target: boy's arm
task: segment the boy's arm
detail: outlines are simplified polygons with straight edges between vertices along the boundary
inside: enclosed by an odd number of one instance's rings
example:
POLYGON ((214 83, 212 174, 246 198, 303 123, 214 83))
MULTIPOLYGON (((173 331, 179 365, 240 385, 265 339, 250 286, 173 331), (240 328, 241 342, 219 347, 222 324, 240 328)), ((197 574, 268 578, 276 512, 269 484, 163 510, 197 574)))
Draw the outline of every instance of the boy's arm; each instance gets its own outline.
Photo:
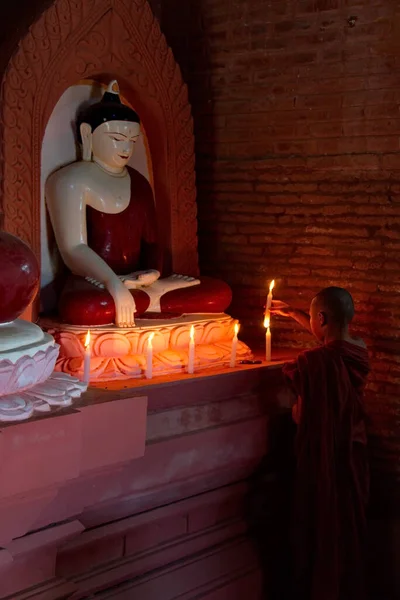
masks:
POLYGON ((281 301, 273 300, 271 308, 271 313, 276 315, 293 318, 297 322, 308 331, 311 332, 310 323, 310 318, 309 314, 299 310, 293 308, 287 304, 281 301))
POLYGON ((289 316, 293 318, 295 320, 303 327, 308 331, 311 333, 310 320, 310 315, 302 311, 295 309, 290 309, 289 316))

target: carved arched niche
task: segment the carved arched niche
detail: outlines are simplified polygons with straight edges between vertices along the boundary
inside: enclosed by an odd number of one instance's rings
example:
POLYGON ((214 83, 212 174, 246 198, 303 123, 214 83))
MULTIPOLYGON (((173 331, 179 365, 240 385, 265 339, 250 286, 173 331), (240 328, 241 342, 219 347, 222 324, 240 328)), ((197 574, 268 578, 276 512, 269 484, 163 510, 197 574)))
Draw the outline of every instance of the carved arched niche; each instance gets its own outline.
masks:
POLYGON ((47 122, 58 100, 66 89, 80 80, 91 78, 105 84, 112 78, 118 78, 122 93, 141 115, 147 134, 153 166, 156 203, 165 256, 175 272, 198 275, 193 123, 185 85, 178 67, 147 2, 143 0, 56 0, 32 26, 20 43, 8 66, 3 79, 1 94, 1 156, 3 228, 29 242, 39 259, 41 242, 40 213, 41 147, 47 122))

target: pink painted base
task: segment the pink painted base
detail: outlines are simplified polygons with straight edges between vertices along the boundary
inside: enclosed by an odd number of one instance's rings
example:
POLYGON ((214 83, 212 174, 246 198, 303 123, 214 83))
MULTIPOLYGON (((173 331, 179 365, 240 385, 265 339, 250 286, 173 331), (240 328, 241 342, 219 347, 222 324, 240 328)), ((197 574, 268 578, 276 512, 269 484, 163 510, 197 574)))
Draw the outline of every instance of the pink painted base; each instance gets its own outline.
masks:
POLYGON ((90 389, 70 412, 21 423, 2 426, 0 439, 0 596, 20 600, 29 597, 36 600, 60 600, 64 598, 102 598, 162 600, 205 598, 215 600, 261 599, 261 576, 257 556, 248 535, 243 509, 248 490, 245 480, 256 468, 269 447, 269 406, 286 404, 287 396, 278 367, 236 369, 227 373, 117 391, 90 389))

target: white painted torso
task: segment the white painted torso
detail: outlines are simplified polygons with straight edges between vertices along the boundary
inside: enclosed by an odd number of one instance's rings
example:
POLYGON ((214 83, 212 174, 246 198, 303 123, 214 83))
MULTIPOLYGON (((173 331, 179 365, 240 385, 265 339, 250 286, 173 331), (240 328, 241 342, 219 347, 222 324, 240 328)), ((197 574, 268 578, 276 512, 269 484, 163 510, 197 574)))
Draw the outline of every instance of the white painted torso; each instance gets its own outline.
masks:
POLYGON ((58 205, 66 201, 66 197, 73 194, 80 199, 79 209, 90 206, 97 210, 110 214, 116 214, 126 209, 129 205, 131 194, 131 183, 129 172, 125 171, 124 176, 115 176, 106 172, 94 162, 80 161, 67 166, 57 171, 50 176, 46 184, 46 197, 50 211, 52 206, 58 205))

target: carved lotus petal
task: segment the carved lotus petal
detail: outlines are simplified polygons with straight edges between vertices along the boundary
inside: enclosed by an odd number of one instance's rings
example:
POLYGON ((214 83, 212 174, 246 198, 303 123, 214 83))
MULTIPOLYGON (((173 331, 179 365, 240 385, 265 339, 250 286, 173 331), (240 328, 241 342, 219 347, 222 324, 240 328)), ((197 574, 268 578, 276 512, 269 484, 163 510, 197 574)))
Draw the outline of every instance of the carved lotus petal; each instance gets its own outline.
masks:
POLYGON ((133 355, 139 353, 138 350, 138 346, 139 342, 140 334, 138 330, 134 331, 129 331, 129 333, 125 334, 126 339, 129 341, 130 346, 130 350, 129 354, 133 355))
MULTIPOLYGON (((92 357, 91 362, 91 372, 96 378, 97 376, 101 377, 107 369, 111 359, 110 358, 96 357, 92 357)), ((83 372, 83 361, 82 361, 80 371, 81 377, 83 372)))
POLYGON ((33 406, 35 412, 46 413, 44 412, 48 412, 52 411, 50 406, 47 402, 40 400, 37 399, 33 400, 32 398, 32 402, 33 406))
POLYGON ((99 357, 104 357, 113 358, 122 357, 130 354, 131 348, 130 341, 124 334, 115 332, 108 332, 100 335, 95 339, 93 346, 93 355, 99 357))
POLYGON ((33 413, 34 408, 32 402, 22 394, 14 394, 1 399, 0 400, 0 421, 15 421, 24 420, 30 417, 33 413))
POLYGON ((253 358, 253 354, 248 346, 244 343, 240 341, 238 342, 237 351, 237 356, 241 359, 251 359, 253 358))
POLYGON ((69 385, 73 385, 73 386, 81 383, 79 379, 76 377, 74 377, 65 373, 56 372, 52 372, 51 379, 55 379, 59 381, 61 380, 66 382, 69 385))
POLYGON ((72 389, 73 390, 68 390, 68 394, 69 394, 71 398, 79 398, 82 394, 85 390, 86 391, 88 386, 82 382, 81 383, 83 387, 79 387, 77 386, 72 389))
POLYGON ((226 337, 228 333, 227 328, 223 322, 217 321, 218 322, 207 323, 204 329, 202 343, 205 344, 210 344, 215 343, 226 337))
POLYGON ((62 388, 64 392, 68 394, 73 398, 78 398, 83 392, 87 390, 87 384, 81 381, 77 378, 73 376, 63 373, 53 372, 49 379, 47 381, 50 385, 54 385, 58 387, 58 389, 62 388))
POLYGON ((72 405, 72 399, 78 397, 87 389, 87 385, 81 382, 77 382, 74 377, 66 378, 67 377, 60 378, 56 374, 43 383, 36 386, 24 392, 24 395, 32 401, 36 411, 42 412, 47 411, 45 404, 49 406, 59 406, 63 407, 72 405), (71 380, 74 384, 71 389, 71 380))
MULTIPOLYGON (((178 326, 171 334, 170 343, 170 347, 174 349, 187 348, 189 344, 190 338, 190 331, 191 325, 186 325, 178 326)), ((202 327, 197 325, 195 327, 195 341, 197 345, 201 343, 202 331, 202 327)))
POLYGON ((155 353, 158 353, 168 349, 169 341, 169 332, 166 330, 162 330, 160 331, 156 331, 153 340, 153 348, 155 353))
POLYGON ((217 346, 211 345, 200 345, 196 350, 196 358, 199 360, 203 360, 209 362, 217 362, 227 358, 227 352, 222 348, 217 346))
POLYGON ((137 354, 146 354, 148 342, 150 335, 154 333, 153 342, 153 347, 154 353, 160 352, 168 347, 168 341, 169 335, 167 330, 148 330, 140 333, 138 341, 137 350, 137 354))
POLYGON ((12 376, 13 370, 13 366, 11 362, 6 360, 2 360, 4 361, 0 361, 0 397, 3 393, 3 390, 9 389, 9 383, 12 376))
POLYGON ((91 368, 91 375, 92 379, 100 381, 109 381, 121 378, 122 374, 119 368, 119 359, 107 358, 97 358, 97 363, 94 369, 91 368))
POLYGON ((175 351, 169 349, 158 355, 157 358, 161 364, 169 369, 173 368, 179 370, 187 365, 187 353, 182 351, 175 351))
POLYGON ((78 337, 74 334, 66 332, 62 332, 55 336, 57 343, 59 343, 61 348, 60 353, 60 358, 83 357, 84 355, 84 348, 80 343, 78 337))
POLYGON ((58 357, 60 348, 58 344, 57 344, 52 347, 48 348, 45 353, 39 353, 33 358, 37 359, 38 369, 41 369, 42 373, 38 381, 44 381, 48 379, 53 372, 55 367, 56 362, 58 357))
MULTIPOLYGON (((253 355, 249 347, 245 344, 239 340, 237 347, 237 358, 244 359, 250 359, 253 355)), ((232 344, 230 340, 225 342, 221 342, 216 345, 223 350, 226 354, 230 356, 232 344)))
POLYGON ((72 398, 78 398, 83 392, 87 390, 87 384, 80 380, 76 377, 69 375, 65 373, 53 372, 51 376, 48 381, 50 383, 54 382, 58 385, 62 385, 63 387, 68 393, 72 398))
MULTIPOLYGON (((6 422, 19 421, 29 419, 35 411, 43 413, 51 411, 51 406, 65 407, 71 405, 73 398, 79 397, 87 388, 86 384, 80 382, 75 378, 65 374, 55 373, 50 376, 47 380, 21 392, 8 394, 5 396, 0 397, 0 421, 6 422)), ((57 348, 51 348, 48 357, 57 352, 57 348)), ((25 360, 23 362, 26 368, 28 362, 36 364, 35 360, 30 359, 30 362, 25 360)), ((17 373, 17 369, 13 369, 13 376, 17 373)), ((45 368, 47 369, 48 362, 45 362, 45 368)), ((13 368, 17 365, 8 364, 13 368)))
POLYGON ((64 390, 61 385, 56 396, 53 393, 54 388, 52 386, 48 394, 46 388, 46 384, 43 384, 44 387, 40 389, 33 388, 32 390, 27 390, 26 395, 31 398, 39 400, 43 402, 47 402, 51 406, 69 406, 72 402, 71 395, 65 390, 64 390))
POLYGON ((121 359, 117 359, 115 362, 120 372, 129 377, 139 377, 142 373, 142 367, 141 367, 137 357, 128 356, 121 359))
POLYGON ((66 387, 62 385, 62 383, 55 380, 48 379, 48 380, 35 386, 34 387, 34 394, 38 397, 42 397, 47 400, 48 398, 52 398, 57 399, 61 393, 68 391, 66 387))
POLYGON ((59 371, 71 374, 75 376, 79 374, 82 370, 81 364, 82 365, 84 361, 80 358, 73 357, 75 358, 58 358, 56 365, 56 371, 59 372, 59 371))
POLYGON ((36 364, 33 358, 29 357, 21 357, 14 366, 12 374, 7 388, 2 391, 2 395, 9 394, 13 392, 31 387, 37 382, 41 374, 37 374, 36 364))

